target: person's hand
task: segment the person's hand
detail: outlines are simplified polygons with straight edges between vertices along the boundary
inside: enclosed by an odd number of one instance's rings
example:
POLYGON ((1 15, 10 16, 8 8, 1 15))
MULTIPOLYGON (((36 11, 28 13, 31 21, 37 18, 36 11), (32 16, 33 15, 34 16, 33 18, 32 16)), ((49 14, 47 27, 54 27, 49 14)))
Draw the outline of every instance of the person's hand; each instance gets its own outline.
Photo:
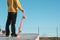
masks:
POLYGON ((24 10, 21 10, 23 14, 24 14, 24 10))

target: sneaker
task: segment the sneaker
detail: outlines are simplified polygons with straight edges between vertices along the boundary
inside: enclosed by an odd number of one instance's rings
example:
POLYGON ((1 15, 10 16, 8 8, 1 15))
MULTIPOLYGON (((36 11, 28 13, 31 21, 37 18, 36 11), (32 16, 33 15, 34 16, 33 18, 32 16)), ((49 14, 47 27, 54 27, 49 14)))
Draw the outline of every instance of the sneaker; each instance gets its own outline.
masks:
POLYGON ((17 34, 11 34, 12 37, 17 37, 17 34))
POLYGON ((6 37, 9 37, 9 34, 6 34, 6 37))

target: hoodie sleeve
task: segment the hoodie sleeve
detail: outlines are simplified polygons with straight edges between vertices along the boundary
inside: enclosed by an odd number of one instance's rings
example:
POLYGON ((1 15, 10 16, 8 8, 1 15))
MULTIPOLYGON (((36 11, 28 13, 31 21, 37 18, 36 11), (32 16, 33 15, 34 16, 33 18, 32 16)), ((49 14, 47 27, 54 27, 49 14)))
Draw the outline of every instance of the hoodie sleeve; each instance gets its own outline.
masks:
POLYGON ((16 4, 21 11, 24 10, 21 5, 19 1, 20 0, 14 0, 16 4))

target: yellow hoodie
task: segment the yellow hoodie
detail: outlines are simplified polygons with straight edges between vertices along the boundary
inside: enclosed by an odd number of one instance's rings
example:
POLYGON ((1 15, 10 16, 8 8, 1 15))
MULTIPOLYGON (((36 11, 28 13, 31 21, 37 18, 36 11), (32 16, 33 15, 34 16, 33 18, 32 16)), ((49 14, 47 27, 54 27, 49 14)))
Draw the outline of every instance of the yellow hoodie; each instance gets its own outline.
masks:
POLYGON ((7 0, 8 8, 8 12, 17 12, 18 8, 22 11, 23 9, 19 1, 20 0, 7 0))

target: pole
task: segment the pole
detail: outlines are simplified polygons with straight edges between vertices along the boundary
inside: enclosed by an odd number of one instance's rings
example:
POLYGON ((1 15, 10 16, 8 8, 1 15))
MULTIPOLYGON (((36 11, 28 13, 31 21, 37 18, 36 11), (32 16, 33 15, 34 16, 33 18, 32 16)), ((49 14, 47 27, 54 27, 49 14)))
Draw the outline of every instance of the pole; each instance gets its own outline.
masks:
POLYGON ((38 28, 38 36, 39 34, 39 26, 38 28))
POLYGON ((56 28, 57 36, 57 40, 58 40, 58 27, 56 28))

